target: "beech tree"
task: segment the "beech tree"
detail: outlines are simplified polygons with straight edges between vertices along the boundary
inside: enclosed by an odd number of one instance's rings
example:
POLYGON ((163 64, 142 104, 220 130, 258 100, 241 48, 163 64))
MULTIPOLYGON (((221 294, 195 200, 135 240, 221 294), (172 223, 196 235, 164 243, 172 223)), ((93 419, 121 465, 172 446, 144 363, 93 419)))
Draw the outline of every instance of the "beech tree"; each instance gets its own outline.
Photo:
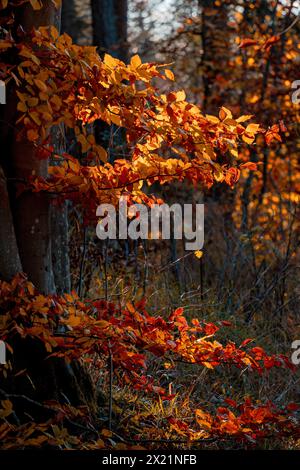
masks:
MULTIPOLYGON (((8 278, 20 271, 20 267, 29 274, 31 278, 41 291, 45 293, 54 293, 54 288, 51 255, 50 224, 50 201, 47 195, 35 195, 31 193, 24 193, 18 198, 14 198, 10 205, 6 205, 6 220, 15 223, 7 225, 12 241, 14 232, 16 239, 15 247, 8 250, 15 250, 17 245, 18 255, 11 257, 15 260, 19 258, 21 264, 17 263, 15 272, 9 271, 4 266, 0 271, 8 273, 8 278), (13 217, 9 212, 11 206, 13 210, 13 217)), ((12 98, 15 94, 15 88, 11 83, 8 92, 8 102, 4 109, 4 118, 2 122, 2 136, 5 132, 6 138, 3 142, 8 154, 2 165, 6 171, 6 177, 13 182, 35 174, 42 177, 46 177, 48 172, 48 160, 39 160, 35 155, 35 150, 33 144, 29 142, 20 142, 15 138, 18 131, 16 127, 17 116, 16 101, 12 98)), ((17 10, 18 20, 24 31, 24 36, 34 28, 51 25, 59 27, 60 23, 60 10, 50 1, 44 3, 43 7, 34 11, 31 4, 22 6, 17 10)), ((9 263, 10 256, 4 256, 2 260, 9 263)), ((3 241, 7 247, 4 236, 3 241)))
MULTIPOLYGON (((164 317, 148 313, 145 300, 118 304, 102 299, 81 299, 74 290, 57 295, 55 287, 56 279, 61 292, 63 284, 55 274, 53 258, 61 274, 64 262, 59 254, 55 260, 52 255, 53 248, 67 250, 64 221, 58 233, 51 229, 50 209, 53 204, 52 225, 66 199, 82 211, 84 224, 96 225, 96 209, 101 202, 116 205, 123 196, 131 203, 161 203, 160 199, 146 189, 156 185, 183 181, 203 189, 212 187, 217 181, 235 187, 243 171, 256 171, 256 163, 239 159, 238 147, 241 142, 251 146, 258 134, 268 142, 268 133, 260 124, 252 123, 249 115, 236 116, 222 105, 217 116, 203 113, 200 107, 188 101, 184 90, 174 90, 174 75, 168 66, 142 62, 137 54, 127 63, 107 53, 101 59, 96 47, 76 46, 68 35, 59 33, 60 2, 52 0, 17 0, 11 3, 1 0, 1 16, 8 26, 1 41, 1 79, 7 83, 8 97, 1 119, 1 135, 4 152, 1 164, 1 204, 0 251, 1 257, 0 308, 1 316, 0 331, 11 356, 7 364, 0 368, 4 378, 0 388, 1 404, 1 447, 5 449, 44 446, 87 449, 111 447, 113 403, 111 394, 113 375, 120 386, 167 402, 175 399, 170 387, 165 387, 150 374, 149 357, 164 358, 167 368, 179 362, 204 368, 231 367, 261 374, 275 368, 295 369, 283 354, 269 354, 247 337, 239 346, 231 341, 214 339, 219 330, 230 326, 230 322, 220 321, 218 325, 195 318, 188 322, 181 307, 164 317), (95 138, 93 125, 97 120, 124 130, 130 156, 109 162, 107 149, 95 138), (109 410, 105 425, 98 431, 101 397, 92 378, 104 369, 108 361, 110 378, 109 410), (66 129, 74 131, 74 142, 81 152, 80 158, 60 143, 66 129), (172 84, 172 91, 161 91, 157 83, 172 84)), ((294 413, 298 407, 293 402, 281 409, 271 403, 256 403, 246 396, 239 403, 227 398, 224 406, 212 411, 198 407, 192 410, 191 424, 169 415, 162 429, 158 430, 158 437, 180 435, 188 441, 207 442, 211 439, 234 439, 240 442, 255 442, 269 435, 296 436, 300 429, 294 413)), ((147 417, 141 412, 137 417, 148 436, 152 429, 147 426, 147 417)), ((113 2, 114 6, 125 8, 126 2, 113 2)), ((272 132, 280 138, 279 129, 272 132)))

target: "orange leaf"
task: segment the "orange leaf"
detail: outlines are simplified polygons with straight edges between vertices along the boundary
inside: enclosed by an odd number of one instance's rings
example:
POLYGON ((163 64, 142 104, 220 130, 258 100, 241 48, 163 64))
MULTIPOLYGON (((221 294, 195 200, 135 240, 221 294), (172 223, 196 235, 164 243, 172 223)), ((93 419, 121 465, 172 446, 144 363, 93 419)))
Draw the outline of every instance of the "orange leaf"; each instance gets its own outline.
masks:
POLYGON ((168 69, 166 69, 165 72, 166 77, 171 80, 174 81, 175 79, 174 75, 172 71, 168 69))
POLYGON ((253 162, 246 162, 248 163, 244 163, 240 165, 241 170, 242 169, 257 170, 257 164, 253 162))

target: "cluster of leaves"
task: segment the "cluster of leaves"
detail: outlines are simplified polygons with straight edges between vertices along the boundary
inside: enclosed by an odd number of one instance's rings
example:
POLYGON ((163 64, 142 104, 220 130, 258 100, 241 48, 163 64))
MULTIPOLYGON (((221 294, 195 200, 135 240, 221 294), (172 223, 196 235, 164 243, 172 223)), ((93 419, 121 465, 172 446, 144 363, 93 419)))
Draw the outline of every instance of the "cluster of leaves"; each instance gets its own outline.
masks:
MULTIPOLYGON (((293 368, 287 357, 280 355, 269 355, 259 346, 250 346, 252 339, 246 339, 239 347, 232 342, 223 344, 215 339, 215 335, 221 326, 229 326, 227 321, 217 325, 194 319, 188 324, 181 308, 174 311, 167 319, 151 315, 146 311, 144 301, 136 305, 128 304, 123 308, 103 300, 81 301, 75 293, 59 296, 44 296, 37 293, 33 285, 20 275, 9 284, 4 282, 0 284, 1 301, 0 308, 2 313, 1 317, 0 332, 12 354, 12 347, 15 337, 30 338, 43 343, 49 354, 49 360, 53 357, 63 357, 70 361, 80 358, 88 363, 93 363, 93 367, 102 367, 106 357, 112 357, 115 376, 122 387, 127 385, 141 393, 149 393, 153 396, 168 402, 176 398, 176 393, 172 394, 151 375, 148 365, 151 358, 155 357, 164 364, 167 369, 175 368, 178 361, 212 369, 220 366, 229 368, 232 366, 257 372, 261 374, 274 367, 284 367, 293 368)), ((294 433, 297 423, 291 413, 296 406, 292 405, 284 411, 277 410, 272 403, 255 405, 248 400, 239 405, 230 400, 230 406, 236 409, 235 413, 227 408, 219 408, 215 416, 198 408, 194 410, 195 420, 194 427, 179 419, 167 418, 165 425, 183 435, 188 440, 232 436, 238 439, 245 438, 254 440, 265 437, 272 430, 282 436, 294 433)), ((62 421, 65 416, 72 420, 67 409, 60 409, 57 403, 62 421)), ((1 429, 5 433, 11 432, 10 423, 4 422, 1 429)), ((9 361, 3 370, 5 375, 10 372, 11 365, 9 361)), ((38 430, 32 425, 27 437, 38 430)), ((12 408, 6 403, 10 413, 12 408)))
POLYGON ((158 92, 153 79, 174 80, 171 70, 160 71, 161 66, 141 62, 139 56, 133 56, 128 66, 107 54, 102 62, 94 47, 75 46, 67 35, 60 36, 54 27, 35 30, 27 42, 11 42, 6 46, 17 48, 20 62, 18 66, 4 67, 4 78, 12 77, 17 85, 18 109, 21 114, 18 124, 22 123, 19 138, 25 138, 35 144, 38 158, 46 158, 53 154, 63 163, 50 168, 50 180, 33 179, 32 190, 54 192, 75 201, 83 200, 85 207, 92 215, 98 203, 107 202, 116 203, 120 196, 126 192, 133 200, 148 202, 150 198, 142 190, 143 183, 153 184, 156 180, 161 184, 172 181, 186 179, 194 184, 210 187, 216 181, 224 181, 232 187, 239 180, 241 168, 255 169, 256 165, 252 163, 239 163, 238 142, 253 143, 257 132, 266 132, 257 124, 242 125, 252 116, 244 116, 234 119, 230 111, 222 106, 218 116, 203 115, 198 107, 186 101, 184 91, 174 91, 164 94, 158 92), (115 160, 113 164, 107 162, 107 151, 96 142, 92 124, 99 119, 108 124, 126 128, 128 158, 115 160), (53 125, 62 125, 74 130, 74 144, 78 146, 85 158, 79 163, 69 154, 57 155, 50 142, 49 131, 53 125))
MULTIPOLYGON (((89 422, 85 409, 75 408, 69 405, 64 405, 53 402, 49 402, 41 404, 37 403, 37 405, 51 413, 52 417, 46 423, 36 423, 31 421, 23 424, 19 423, 14 411, 12 401, 7 398, 1 401, 0 416, 0 428, 1 444, 0 448, 4 450, 21 449, 39 447, 47 445, 48 448, 71 449, 71 448, 82 449, 89 448, 84 446, 79 436, 73 435, 69 433, 66 425, 76 420, 77 426, 90 433, 94 431, 89 426, 89 422)), ((100 449, 106 447, 104 440, 100 438, 94 443, 94 447, 100 449)))
MULTIPOLYGON (((154 418, 148 413, 142 413, 129 422, 129 431, 139 426, 144 436, 149 438, 154 434, 157 441, 167 439, 187 446, 232 440, 253 445, 258 441, 271 437, 281 439, 292 436, 296 439, 299 435, 299 428, 296 413, 298 406, 292 402, 284 409, 280 409, 270 402, 266 404, 254 403, 248 398, 238 405, 232 400, 226 399, 223 406, 218 408, 214 414, 199 408, 192 409, 192 415, 188 420, 173 417, 169 412, 158 429, 148 425, 154 418)), ((84 408, 80 409, 54 402, 47 402, 38 405, 49 411, 53 415, 46 423, 35 423, 31 421, 24 424, 16 424, 12 422, 16 417, 11 400, 1 400, 0 419, 1 450, 6 450, 32 448, 38 448, 46 445, 50 448, 92 450, 108 448, 132 450, 144 448, 144 440, 134 436, 130 439, 116 435, 104 427, 96 429, 84 408), (77 430, 72 433, 67 429, 71 426, 77 430)))
POLYGON ((221 440, 232 435, 238 441, 246 441, 254 443, 258 440, 268 437, 276 438, 276 433, 279 438, 293 434, 296 438, 298 432, 296 419, 291 417, 291 412, 298 410, 298 406, 292 402, 284 409, 280 409, 270 402, 266 404, 261 404, 253 403, 250 398, 246 398, 243 402, 238 404, 233 400, 226 398, 223 406, 216 409, 215 413, 211 413, 202 409, 195 409, 195 421, 201 430, 191 429, 186 422, 171 417, 167 420, 179 435, 184 435, 192 440, 199 439, 209 439, 216 438, 221 440))

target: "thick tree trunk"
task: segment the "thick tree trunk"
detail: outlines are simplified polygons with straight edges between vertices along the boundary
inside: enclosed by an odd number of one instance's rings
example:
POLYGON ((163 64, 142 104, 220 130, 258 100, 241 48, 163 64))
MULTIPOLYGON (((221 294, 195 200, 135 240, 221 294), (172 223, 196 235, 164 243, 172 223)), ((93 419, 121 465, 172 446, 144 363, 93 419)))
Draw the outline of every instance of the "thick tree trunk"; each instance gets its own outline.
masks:
POLYGON ((37 29, 41 26, 55 26, 60 31, 61 15, 61 9, 59 6, 57 9, 52 0, 43 0, 42 4, 43 4, 42 8, 38 10, 33 10, 32 6, 28 2, 21 10, 19 9, 17 13, 21 12, 20 13, 19 20, 21 25, 25 32, 30 32, 33 28, 37 29))
MULTIPOLYGON (((23 268, 37 288, 42 292, 46 294, 54 292, 55 288, 52 267, 50 217, 50 209, 49 196, 45 194, 36 194, 29 192, 24 192, 14 200, 14 221, 19 252, 23 268)), ((22 179, 32 175, 40 176, 46 178, 48 173, 48 160, 41 161, 36 157, 35 148, 31 143, 19 141, 16 134, 12 151, 13 178, 22 179)), ((20 12, 19 22, 27 33, 36 27, 52 25, 60 29, 60 9, 56 8, 51 0, 43 1, 43 6, 40 10, 34 11, 30 5, 26 5, 20 12)))
POLYGON ((18 248, 16 240, 15 233, 11 211, 6 179, 2 167, 0 167, 0 219, 1 223, 0 232, 0 278, 9 282, 17 273, 22 271, 21 262, 19 256, 18 248))
MULTIPOLYGON (((23 268, 39 291, 45 294, 54 293, 54 285, 52 269, 50 223, 50 213, 49 196, 46 194, 36 194, 29 192, 24 192, 14 200, 14 221, 18 246, 23 268)), ((13 149, 14 177, 18 179, 34 174, 38 176, 46 177, 48 162, 45 161, 41 162, 35 158, 33 145, 22 142, 16 142, 13 149)))

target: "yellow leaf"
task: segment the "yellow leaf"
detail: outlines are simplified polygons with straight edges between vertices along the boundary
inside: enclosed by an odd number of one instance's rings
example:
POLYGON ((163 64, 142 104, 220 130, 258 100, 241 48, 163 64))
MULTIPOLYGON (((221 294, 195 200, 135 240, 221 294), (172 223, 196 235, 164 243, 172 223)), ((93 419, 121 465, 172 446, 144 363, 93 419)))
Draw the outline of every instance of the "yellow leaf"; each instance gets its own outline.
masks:
POLYGON ((87 137, 87 141, 91 144, 94 145, 95 143, 95 136, 93 134, 89 134, 87 137))
POLYGON ((2 50, 8 49, 13 46, 12 42, 8 40, 7 41, 3 40, 1 40, 0 43, 0 49, 4 49, 2 50))
POLYGON ((39 102, 38 98, 34 97, 32 97, 28 99, 27 102, 29 106, 29 107, 33 107, 37 106, 39 102))
POLYGON ((106 161, 107 163, 107 153, 105 149, 101 146, 97 146, 96 148, 95 146, 95 151, 96 151, 98 156, 101 161, 105 163, 106 161))
POLYGON ((199 259, 201 259, 203 255, 203 251, 199 250, 195 250, 197 251, 194 251, 195 256, 199 259))
POLYGON ((248 144, 252 144, 254 140, 254 137, 247 137, 244 133, 242 136, 243 141, 247 143, 248 144))
POLYGON ((85 153, 90 149, 91 145, 87 140, 85 136, 82 134, 80 134, 77 138, 78 142, 80 142, 82 148, 82 152, 85 153))
POLYGON ((38 113, 34 112, 31 112, 30 115, 31 119, 38 125, 41 125, 41 121, 39 117, 38 113))
POLYGON ((47 87, 45 83, 42 80, 36 79, 34 81, 37 86, 41 91, 46 93, 47 91, 47 87))
POLYGON ((27 287, 28 291, 30 294, 30 295, 34 295, 34 287, 32 283, 28 283, 27 287))
POLYGON ((172 71, 168 69, 166 69, 165 72, 166 77, 171 80, 174 81, 175 79, 174 75, 172 71))
POLYGON ((78 326, 81 322, 81 317, 73 315, 71 315, 67 320, 67 324, 70 326, 78 326))
POLYGON ((28 108, 27 107, 25 103, 23 102, 19 102, 17 106, 17 109, 22 112, 26 112, 28 108))
POLYGON ((249 124, 246 128, 246 132, 249 133, 257 133, 260 127, 260 126, 261 125, 257 124, 251 123, 253 124, 249 124))
POLYGON ((212 364, 209 362, 203 362, 202 365, 207 368, 209 369, 213 369, 214 368, 212 364))
MULTIPOLYGON (((69 160, 68 163, 71 170, 75 173, 77 173, 79 171, 80 167, 80 165, 78 161, 74 160, 75 161, 69 160)), ((74 299, 70 296, 67 294, 64 296, 66 297, 68 301, 73 302, 74 299)))
POLYGON ((101 328, 105 328, 109 326, 110 324, 110 323, 104 320, 98 320, 100 321, 96 321, 95 324, 97 326, 101 328))
POLYGON ((214 179, 218 182, 222 182, 224 179, 224 174, 220 166, 216 164, 215 163, 215 167, 213 175, 214 175, 214 179))
POLYGON ((115 114, 112 114, 111 112, 110 117, 111 122, 118 126, 121 126, 121 120, 119 116, 115 114))
POLYGON ((236 122, 240 123, 243 122, 244 122, 252 118, 254 116, 252 115, 244 115, 240 116, 237 120, 236 118, 236 122))
POLYGON ((238 158, 238 152, 236 148, 231 148, 229 149, 231 154, 236 158, 238 158))
MULTIPOLYGON (((55 40, 59 37, 59 33, 57 29, 53 26, 51 26, 50 29, 51 37, 55 40)), ((59 6, 60 5, 56 5, 57 9, 59 6)), ((55 0, 53 0, 54 5, 55 4, 55 0)), ((59 3, 61 2, 56 2, 59 3)))
POLYGON ((142 64, 142 62, 139 56, 140 55, 134 55, 131 59, 130 64, 132 67, 136 69, 137 68, 142 64))
POLYGON ((253 104, 257 102, 260 99, 258 95, 254 95, 249 99, 249 103, 253 104))
POLYGON ((176 101, 184 101, 186 97, 185 91, 183 90, 179 90, 181 91, 176 92, 176 101))
POLYGON ((206 114, 205 117, 208 121, 214 124, 218 124, 220 122, 219 118, 218 118, 215 116, 206 114))
POLYGON ((105 54, 104 59, 104 64, 108 66, 109 67, 114 68, 119 65, 119 60, 115 58, 114 58, 110 55, 109 54, 105 54))

